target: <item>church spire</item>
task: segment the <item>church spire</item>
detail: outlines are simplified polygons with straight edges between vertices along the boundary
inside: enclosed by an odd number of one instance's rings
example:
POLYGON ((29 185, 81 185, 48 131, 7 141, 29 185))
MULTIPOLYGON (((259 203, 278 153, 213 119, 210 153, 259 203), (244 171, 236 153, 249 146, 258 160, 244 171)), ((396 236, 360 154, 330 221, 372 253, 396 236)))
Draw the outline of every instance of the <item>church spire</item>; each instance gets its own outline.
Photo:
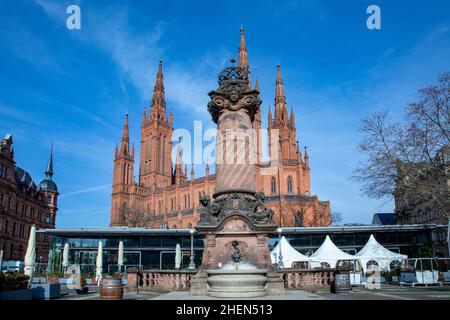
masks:
POLYGON ((155 83, 151 109, 150 114, 150 118, 160 120, 158 119, 166 120, 166 110, 165 95, 163 75, 163 62, 160 58, 159 64, 156 81, 155 83))
POLYGON ((182 168, 182 157, 181 142, 181 138, 180 136, 178 145, 177 150, 176 165, 177 169, 178 167, 181 168, 182 168))
POLYGON ((144 108, 142 116, 142 125, 145 125, 146 123, 146 119, 147 117, 146 112, 146 108, 144 105, 144 108))
POLYGON ((206 162, 205 173, 205 177, 208 178, 209 176, 210 170, 209 165, 209 161, 207 158, 206 162))
POLYGON ((306 167, 309 167, 309 157, 307 147, 305 146, 304 160, 306 167))
POLYGON ((259 92, 260 92, 260 90, 258 78, 256 78, 255 85, 255 90, 259 92))
POLYGON ((49 159, 47 165, 45 173, 46 179, 50 179, 51 180, 53 176, 53 143, 51 146, 51 150, 49 159))
POLYGON ((248 58, 247 50, 246 45, 245 39, 244 30, 243 26, 241 24, 240 33, 240 39, 239 56, 239 60, 238 62, 239 66, 248 70, 249 69, 248 58))
POLYGON ((240 33, 240 39, 239 54, 238 65, 240 68, 244 68, 249 73, 248 78, 248 86, 251 87, 250 73, 248 59, 248 55, 246 45, 244 30, 243 26, 241 24, 240 33))
POLYGON ((283 117, 287 117, 286 102, 286 98, 285 98, 283 81, 281 75, 280 65, 278 62, 277 67, 277 75, 276 86, 275 107, 275 119, 280 120, 284 118, 283 120, 287 120, 287 119, 283 117))
POLYGON ((195 178, 194 164, 192 164, 191 167, 191 180, 193 181, 195 178))
POLYGON ((122 139, 121 141, 120 156, 129 156, 129 128, 128 117, 128 113, 126 113, 124 126, 123 131, 122 139))

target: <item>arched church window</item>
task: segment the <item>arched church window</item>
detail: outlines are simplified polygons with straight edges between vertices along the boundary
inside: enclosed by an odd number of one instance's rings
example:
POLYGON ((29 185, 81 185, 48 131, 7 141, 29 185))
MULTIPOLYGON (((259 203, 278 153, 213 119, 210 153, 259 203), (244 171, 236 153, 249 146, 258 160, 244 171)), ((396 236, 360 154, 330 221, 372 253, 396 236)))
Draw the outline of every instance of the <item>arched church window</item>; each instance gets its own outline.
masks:
POLYGON ((303 225, 303 214, 301 212, 297 211, 295 217, 295 227, 302 227, 303 225))
POLYGON ((127 211, 127 204, 125 201, 122 205, 121 216, 122 214, 122 220, 124 221, 126 217, 127 211))
POLYGON ((271 193, 276 193, 276 179, 273 177, 271 177, 271 193))
POLYGON ((164 135, 162 145, 162 169, 161 173, 164 174, 165 174, 165 154, 166 138, 164 135))
POLYGON ((289 176, 287 180, 287 187, 288 193, 292 193, 293 187, 293 180, 291 176, 289 176))

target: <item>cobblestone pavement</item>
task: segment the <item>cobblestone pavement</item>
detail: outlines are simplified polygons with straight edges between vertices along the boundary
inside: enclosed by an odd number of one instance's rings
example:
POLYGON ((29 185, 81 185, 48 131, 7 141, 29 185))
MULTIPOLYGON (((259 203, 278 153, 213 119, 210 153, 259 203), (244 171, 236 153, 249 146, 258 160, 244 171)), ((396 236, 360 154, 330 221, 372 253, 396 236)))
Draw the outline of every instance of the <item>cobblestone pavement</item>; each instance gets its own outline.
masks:
MULTIPOLYGON (((375 289, 371 290, 363 287, 354 287, 352 291, 348 294, 341 294, 339 295, 326 292, 311 293, 300 290, 287 290, 286 295, 282 296, 271 296, 249 300, 450 300, 450 286, 411 287, 394 285, 382 285, 381 289, 375 289)), ((172 292, 168 293, 150 292, 143 294, 124 293, 124 300, 177 300, 181 301, 188 300, 221 300, 205 296, 193 296, 187 291, 182 292, 172 292)), ((89 294, 83 295, 77 295, 74 290, 62 289, 62 300, 96 300, 100 299, 98 287, 90 287, 89 294)), ((240 301, 246 299, 237 299, 240 301)))
POLYGON ((389 285, 382 285, 380 289, 373 289, 373 290, 362 287, 354 287, 351 293, 346 295, 337 295, 329 293, 321 294, 322 298, 334 300, 450 300, 450 286, 417 286, 413 288, 409 286, 389 285))

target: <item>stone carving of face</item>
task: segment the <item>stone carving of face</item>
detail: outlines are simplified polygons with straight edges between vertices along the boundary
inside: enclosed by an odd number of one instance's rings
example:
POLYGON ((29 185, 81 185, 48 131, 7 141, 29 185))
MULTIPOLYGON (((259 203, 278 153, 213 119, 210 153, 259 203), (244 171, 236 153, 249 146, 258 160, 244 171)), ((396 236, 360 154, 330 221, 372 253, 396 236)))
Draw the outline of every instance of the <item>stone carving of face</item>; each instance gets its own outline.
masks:
POLYGON ((234 103, 238 101, 239 99, 239 93, 236 91, 232 91, 230 94, 229 99, 230 97, 230 101, 234 103))

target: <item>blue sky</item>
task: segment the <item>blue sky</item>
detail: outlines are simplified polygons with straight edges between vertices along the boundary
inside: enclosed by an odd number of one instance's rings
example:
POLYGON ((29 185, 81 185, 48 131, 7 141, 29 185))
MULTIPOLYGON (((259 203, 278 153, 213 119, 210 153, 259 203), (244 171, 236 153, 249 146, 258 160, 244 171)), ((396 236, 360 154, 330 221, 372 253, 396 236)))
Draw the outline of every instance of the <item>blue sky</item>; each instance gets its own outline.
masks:
MULTIPOLYGON (((207 93, 217 87, 217 75, 231 57, 236 57, 239 43, 239 28, 242 23, 245 28, 252 78, 258 77, 262 93, 264 126, 267 116, 267 105, 273 105, 277 61, 281 65, 288 105, 295 109, 298 136, 302 146, 307 145, 310 151, 312 192, 318 194, 320 199, 331 201, 333 211, 341 212, 345 222, 370 222, 373 212, 388 212, 392 210, 391 202, 370 200, 360 195, 359 185, 349 178, 361 156, 355 151, 361 136, 358 130, 360 119, 378 110, 389 109, 397 120, 401 120, 404 104, 415 100, 417 89, 435 82, 439 73, 450 70, 450 2, 446 0, 420 1, 321 1, 312 0, 259 2, 241 1, 81 1, 20 0, 0 2, 0 134, 13 133, 17 164, 30 172, 36 181, 42 179, 51 143, 54 142, 55 178, 61 192, 57 227, 103 227, 108 225, 114 148, 121 137, 124 114, 129 111, 131 140, 139 145, 139 128, 143 106, 149 106, 159 58, 163 57, 167 104, 174 109, 176 127, 192 129, 194 120, 201 120, 205 128, 213 126, 205 107, 209 99, 207 93), (371 4, 380 5, 382 17, 382 30, 372 32, 366 28, 366 8, 371 4), (81 7, 82 30, 68 30, 65 25, 66 7, 76 3, 81 7)), ((197 166, 197 176, 202 175, 203 169, 197 166)))

